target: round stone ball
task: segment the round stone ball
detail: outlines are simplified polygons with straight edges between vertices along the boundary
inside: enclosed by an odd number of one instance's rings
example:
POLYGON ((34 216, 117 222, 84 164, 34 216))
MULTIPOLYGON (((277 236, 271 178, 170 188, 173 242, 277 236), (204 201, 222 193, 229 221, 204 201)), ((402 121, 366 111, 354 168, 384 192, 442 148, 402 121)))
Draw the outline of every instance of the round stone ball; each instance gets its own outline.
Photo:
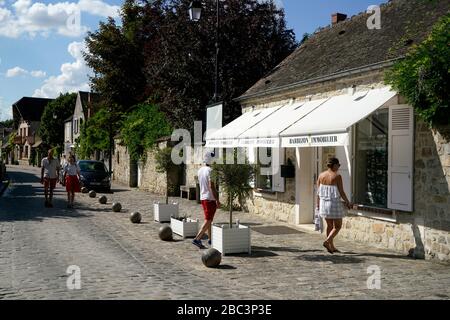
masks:
POLYGON ((135 224, 137 224, 141 223, 142 217, 142 215, 138 212, 135 212, 131 213, 130 217, 130 221, 135 224))
POLYGON ((99 197, 99 203, 102 204, 106 204, 107 202, 107 197, 103 195, 104 196, 99 197))
POLYGON ((173 239, 173 233, 171 227, 168 225, 163 225, 159 230, 159 238, 164 241, 172 241, 173 239))
POLYGON ((88 188, 84 187, 82 187, 81 190, 81 192, 85 194, 89 192, 88 188))
POLYGON ((90 190, 92 191, 89 191, 89 197, 91 198, 95 198, 96 196, 96 192, 94 190, 90 190))
POLYGON ((116 212, 120 212, 122 209, 122 207, 120 203, 116 202, 117 203, 113 203, 112 208, 113 211, 116 212))
POLYGON ((222 255, 218 250, 211 248, 209 249, 204 251, 202 255, 202 261, 205 266, 209 268, 214 268, 219 266, 221 262, 222 256, 222 255))

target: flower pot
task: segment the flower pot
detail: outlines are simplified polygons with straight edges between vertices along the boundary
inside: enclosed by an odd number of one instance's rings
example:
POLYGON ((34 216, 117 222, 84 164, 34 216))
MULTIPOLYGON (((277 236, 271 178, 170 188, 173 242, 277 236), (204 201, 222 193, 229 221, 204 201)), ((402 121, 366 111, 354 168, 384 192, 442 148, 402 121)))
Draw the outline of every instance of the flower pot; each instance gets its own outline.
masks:
POLYGON ((178 217, 179 210, 179 206, 178 203, 168 204, 154 203, 154 220, 161 223, 170 222, 172 216, 176 218, 178 217))
POLYGON ((234 224, 232 229, 229 227, 229 223, 224 225, 213 225, 212 232, 212 244, 213 248, 219 251, 224 255, 229 254, 242 253, 246 253, 251 254, 251 231, 249 227, 240 224, 238 225, 234 224))
POLYGON ((177 234, 184 238, 195 237, 197 236, 199 226, 199 222, 200 221, 187 218, 185 222, 184 220, 181 221, 177 219, 172 217, 171 220, 171 227, 173 231, 173 233, 177 234))

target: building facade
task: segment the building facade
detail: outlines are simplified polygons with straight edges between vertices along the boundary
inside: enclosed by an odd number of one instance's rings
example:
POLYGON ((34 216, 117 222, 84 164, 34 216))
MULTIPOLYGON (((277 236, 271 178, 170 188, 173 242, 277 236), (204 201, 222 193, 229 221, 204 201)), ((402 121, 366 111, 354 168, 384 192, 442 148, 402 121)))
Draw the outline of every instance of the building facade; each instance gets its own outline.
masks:
POLYGON ((346 193, 354 205, 345 219, 341 236, 351 240, 404 253, 414 257, 450 261, 450 155, 449 128, 429 129, 415 114, 404 98, 384 83, 385 72, 415 44, 420 43, 427 35, 436 21, 450 10, 449 2, 433 2, 394 0, 381 6, 382 29, 370 29, 367 24, 370 14, 364 13, 346 20, 343 14, 334 15, 332 25, 317 32, 268 75, 257 83, 238 99, 242 103, 243 115, 208 138, 207 146, 218 149, 234 147, 243 149, 251 162, 259 164, 262 169, 254 182, 253 197, 246 203, 250 212, 296 225, 312 225, 314 218, 317 176, 326 169, 326 161, 331 157, 339 158, 342 165, 340 169, 346 193), (271 159, 268 165, 264 158, 271 159))

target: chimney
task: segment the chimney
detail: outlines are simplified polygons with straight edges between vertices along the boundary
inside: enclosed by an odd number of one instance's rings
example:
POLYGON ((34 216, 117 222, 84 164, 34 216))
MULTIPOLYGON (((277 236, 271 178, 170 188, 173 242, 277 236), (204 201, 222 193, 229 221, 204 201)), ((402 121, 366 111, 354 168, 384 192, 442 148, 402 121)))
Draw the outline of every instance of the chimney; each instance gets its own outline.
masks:
POLYGON ((332 26, 334 26, 339 23, 346 20, 347 16, 346 14, 339 13, 335 13, 333 14, 332 15, 332 26))

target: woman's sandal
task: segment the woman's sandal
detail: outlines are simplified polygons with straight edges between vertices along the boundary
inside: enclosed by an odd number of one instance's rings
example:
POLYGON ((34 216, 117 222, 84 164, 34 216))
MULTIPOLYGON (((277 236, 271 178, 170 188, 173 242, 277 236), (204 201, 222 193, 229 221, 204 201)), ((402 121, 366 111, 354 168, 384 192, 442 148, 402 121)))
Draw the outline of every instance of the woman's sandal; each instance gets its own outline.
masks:
POLYGON ((334 253, 332 249, 331 251, 331 248, 330 248, 328 243, 326 242, 324 242, 323 245, 331 255, 332 254, 334 253))

